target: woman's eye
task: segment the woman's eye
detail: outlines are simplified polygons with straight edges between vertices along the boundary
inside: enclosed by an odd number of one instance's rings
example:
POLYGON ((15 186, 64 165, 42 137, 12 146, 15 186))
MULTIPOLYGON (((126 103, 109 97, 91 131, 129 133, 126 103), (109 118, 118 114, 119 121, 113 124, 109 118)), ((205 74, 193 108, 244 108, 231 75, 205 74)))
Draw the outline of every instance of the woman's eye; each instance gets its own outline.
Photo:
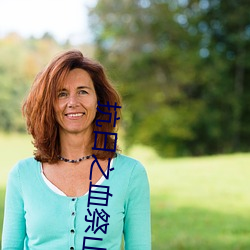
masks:
POLYGON ((80 90, 79 93, 81 95, 87 94, 88 93, 84 90, 80 90))
POLYGON ((58 97, 59 98, 66 97, 67 95, 67 93, 65 92, 59 92, 58 97))

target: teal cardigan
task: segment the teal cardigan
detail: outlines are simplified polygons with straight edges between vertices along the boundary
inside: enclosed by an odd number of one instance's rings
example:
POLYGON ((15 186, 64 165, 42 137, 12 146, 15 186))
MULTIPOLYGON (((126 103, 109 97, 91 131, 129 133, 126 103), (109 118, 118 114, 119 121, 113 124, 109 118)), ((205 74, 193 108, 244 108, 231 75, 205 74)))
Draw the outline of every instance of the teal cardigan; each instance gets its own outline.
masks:
MULTIPOLYGON (((125 250, 151 250, 150 210, 149 189, 147 174, 143 166, 138 161, 118 153, 114 160, 113 165, 114 170, 110 172, 109 179, 105 179, 101 185, 110 187, 109 192, 113 195, 108 197, 108 206, 92 205, 89 206, 89 213, 87 210, 88 195, 77 197, 72 197, 62 196, 54 192, 47 186, 42 177, 40 172, 41 164, 33 158, 29 158, 18 162, 11 171, 9 175, 6 192, 4 218, 2 240, 2 250, 71 250, 94 249, 120 250, 122 242, 122 237, 124 234, 125 250), (102 208, 109 216, 106 222, 99 218, 99 225, 96 224, 97 215, 95 208, 100 213, 102 208), (104 232, 105 226, 100 230, 94 231, 97 227, 106 223, 106 235, 104 232), (83 240, 85 236, 85 248, 83 248, 83 240), (94 213, 96 218, 93 220, 94 213), (91 219, 94 221, 93 225, 91 219)), ((103 191, 103 188, 99 187, 95 190, 103 191)))

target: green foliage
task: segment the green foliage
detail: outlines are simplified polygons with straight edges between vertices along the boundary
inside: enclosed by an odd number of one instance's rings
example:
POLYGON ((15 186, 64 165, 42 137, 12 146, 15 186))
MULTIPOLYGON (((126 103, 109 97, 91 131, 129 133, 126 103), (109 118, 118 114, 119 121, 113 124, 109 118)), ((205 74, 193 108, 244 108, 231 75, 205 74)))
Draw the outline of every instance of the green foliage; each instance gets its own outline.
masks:
POLYGON ((125 114, 123 118, 123 125, 126 132, 126 142, 128 146, 138 142, 153 146, 161 156, 197 155, 249 150, 250 123, 249 116, 249 100, 250 90, 248 85, 249 77, 250 16, 247 11, 250 4, 246 1, 211 1, 201 0, 185 1, 163 0, 143 0, 131 1, 99 0, 98 4, 92 11, 90 16, 93 29, 95 33, 97 49, 97 56, 108 69, 111 76, 118 85, 124 101, 123 110, 125 114))
POLYGON ((27 93, 34 78, 44 65, 46 60, 48 60, 48 55, 51 55, 59 46, 51 39, 45 38, 41 40, 30 39, 26 40, 21 39, 17 34, 11 34, 8 36, 0 40, 0 114, 1 118, 0 123, 0 130, 11 132, 9 131, 25 132, 25 126, 23 118, 22 120, 21 109, 22 101, 27 93))

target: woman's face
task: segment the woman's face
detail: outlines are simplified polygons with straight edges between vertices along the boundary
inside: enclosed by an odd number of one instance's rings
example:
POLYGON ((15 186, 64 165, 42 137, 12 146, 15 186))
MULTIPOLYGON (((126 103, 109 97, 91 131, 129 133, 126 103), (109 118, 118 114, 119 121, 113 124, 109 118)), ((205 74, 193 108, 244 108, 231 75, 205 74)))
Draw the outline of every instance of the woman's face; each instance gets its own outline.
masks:
POLYGON ((54 107, 55 112, 57 121, 59 124, 60 134, 65 133, 63 134, 72 133, 77 134, 82 133, 88 135, 93 132, 92 130, 92 126, 96 113, 97 102, 97 98, 95 90, 94 85, 90 76, 86 71, 82 69, 77 68, 70 71, 63 84, 62 89, 58 90, 57 97, 54 107))

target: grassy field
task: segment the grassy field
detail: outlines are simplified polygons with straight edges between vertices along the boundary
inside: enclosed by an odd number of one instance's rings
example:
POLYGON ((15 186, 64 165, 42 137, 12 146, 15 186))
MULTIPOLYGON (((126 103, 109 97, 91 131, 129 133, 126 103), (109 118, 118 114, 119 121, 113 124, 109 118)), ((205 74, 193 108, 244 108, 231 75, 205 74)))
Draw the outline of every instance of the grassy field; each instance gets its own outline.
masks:
MULTIPOLYGON (((195 158, 167 159, 162 159, 155 155, 150 149, 140 146, 132 149, 128 154, 140 160, 146 167, 148 173, 151 189, 152 225, 152 234, 153 250, 246 250, 250 250, 250 158, 250 154, 239 154, 224 156, 219 156, 195 158)), ((4 194, 4 190, 8 171, 17 160, 28 156, 32 154, 32 146, 30 143, 30 138, 26 136, 14 135, 8 136, 0 134, 0 150, 1 154, 0 169, 0 226, 2 225, 4 194)))

